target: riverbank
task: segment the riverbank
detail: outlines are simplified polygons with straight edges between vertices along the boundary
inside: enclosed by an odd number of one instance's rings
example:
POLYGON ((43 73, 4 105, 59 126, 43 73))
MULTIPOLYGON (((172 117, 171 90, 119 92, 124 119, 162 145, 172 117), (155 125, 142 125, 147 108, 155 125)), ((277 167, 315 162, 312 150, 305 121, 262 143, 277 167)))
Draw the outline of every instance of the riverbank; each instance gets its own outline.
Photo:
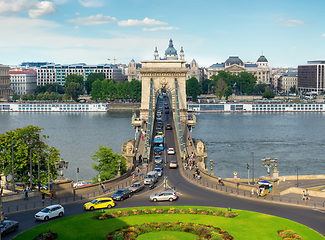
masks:
POLYGON ((119 110, 132 110, 134 109, 138 110, 140 108, 141 104, 142 103, 110 103, 109 105, 109 109, 110 111, 119 110))

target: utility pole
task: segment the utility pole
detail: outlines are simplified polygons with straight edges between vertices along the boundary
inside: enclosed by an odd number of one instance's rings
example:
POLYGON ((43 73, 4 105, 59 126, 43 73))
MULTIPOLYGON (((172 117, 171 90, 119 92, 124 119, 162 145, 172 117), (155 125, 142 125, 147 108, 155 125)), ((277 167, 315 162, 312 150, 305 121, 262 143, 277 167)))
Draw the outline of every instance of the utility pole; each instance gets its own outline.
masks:
POLYGON ((250 153, 252 154, 253 166, 252 173, 253 177, 252 175, 253 180, 252 178, 253 182, 253 186, 255 184, 254 171, 254 152, 250 153))
POLYGON ((76 182, 78 182, 78 178, 79 168, 77 166, 76 177, 76 182))
POLYGON ((248 177, 248 184, 250 184, 249 177, 249 164, 247 163, 248 177))

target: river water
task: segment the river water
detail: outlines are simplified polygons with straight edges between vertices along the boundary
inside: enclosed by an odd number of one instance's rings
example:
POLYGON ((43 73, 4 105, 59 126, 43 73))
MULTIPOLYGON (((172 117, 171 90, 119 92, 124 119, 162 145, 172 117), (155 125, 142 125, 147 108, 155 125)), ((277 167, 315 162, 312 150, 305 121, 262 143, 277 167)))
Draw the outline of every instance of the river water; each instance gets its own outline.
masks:
MULTIPOLYGON (((234 171, 238 172, 238 178, 247 178, 247 162, 250 166, 250 176, 252 176, 253 164, 252 151, 254 154, 254 178, 266 174, 266 168, 262 166, 261 159, 267 157, 278 158, 278 169, 281 175, 296 175, 297 166, 299 174, 324 174, 325 164, 324 157, 325 137, 325 122, 323 113, 202 113, 196 116, 198 123, 193 131, 192 136, 201 139, 207 144, 208 160, 214 159, 214 174, 223 177, 232 177, 234 171)), ((121 147, 124 141, 133 138, 135 133, 131 125, 131 111, 112 112, 107 113, 0 113, 0 133, 4 133, 9 130, 30 125, 35 125, 45 129, 41 133, 49 136, 48 145, 56 147, 65 161, 69 161, 69 168, 64 171, 64 176, 76 180, 76 167, 80 168, 79 179, 90 180, 96 173, 92 168, 92 161, 91 157, 98 149, 99 145, 113 148, 113 152, 121 152, 121 147)))

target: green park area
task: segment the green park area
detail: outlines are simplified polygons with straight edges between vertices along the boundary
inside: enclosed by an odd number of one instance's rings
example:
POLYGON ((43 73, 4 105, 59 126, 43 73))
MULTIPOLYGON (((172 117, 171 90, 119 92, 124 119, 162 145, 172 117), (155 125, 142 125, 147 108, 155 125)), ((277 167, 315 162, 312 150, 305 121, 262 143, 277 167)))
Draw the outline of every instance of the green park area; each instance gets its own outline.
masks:
POLYGON ((91 212, 59 219, 42 224, 27 231, 14 238, 16 240, 35 239, 39 234, 50 230, 52 233, 56 233, 59 239, 65 239, 69 240, 78 239, 144 239, 179 239, 222 239, 261 240, 286 239, 284 235, 289 234, 291 230, 295 232, 290 239, 325 239, 320 234, 305 226, 289 220, 269 215, 253 212, 230 209, 222 209, 211 207, 189 206, 179 206, 177 207, 140 207, 132 208, 114 209, 91 212), (283 234, 278 234, 278 230, 283 230, 283 234))

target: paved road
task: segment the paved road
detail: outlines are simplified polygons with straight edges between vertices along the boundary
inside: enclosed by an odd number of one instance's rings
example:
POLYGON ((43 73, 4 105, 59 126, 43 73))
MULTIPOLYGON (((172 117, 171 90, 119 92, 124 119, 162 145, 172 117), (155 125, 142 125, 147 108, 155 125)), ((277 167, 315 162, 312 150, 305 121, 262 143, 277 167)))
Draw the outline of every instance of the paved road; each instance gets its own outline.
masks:
MULTIPOLYGON (((164 173, 168 178, 168 187, 175 188, 180 198, 176 201, 172 202, 150 202, 149 197, 150 195, 164 189, 161 177, 154 190, 149 190, 147 186, 142 192, 135 194, 130 198, 122 202, 117 202, 116 208, 145 206, 170 206, 193 205, 209 206, 238 209, 259 212, 281 217, 295 221, 314 229, 325 236, 325 212, 314 210, 309 208, 299 207, 281 204, 277 204, 260 201, 256 201, 248 199, 231 196, 200 187, 191 183, 184 179, 180 173, 179 169, 169 169, 165 166, 164 173)), ((16 213, 8 215, 9 219, 14 219, 20 221, 20 226, 19 230, 4 237, 1 239, 11 239, 16 235, 26 230, 42 223, 34 221, 34 215, 36 211, 32 210, 21 213, 16 213)), ((73 203, 64 205, 65 209, 65 217, 84 213, 83 203, 73 203)), ((165 142, 168 147, 175 147, 173 131, 165 131, 165 142)), ((176 158, 176 154, 167 156, 165 149, 164 156, 167 162, 176 158)), ((170 116, 165 116, 165 120, 169 122, 170 116)))

